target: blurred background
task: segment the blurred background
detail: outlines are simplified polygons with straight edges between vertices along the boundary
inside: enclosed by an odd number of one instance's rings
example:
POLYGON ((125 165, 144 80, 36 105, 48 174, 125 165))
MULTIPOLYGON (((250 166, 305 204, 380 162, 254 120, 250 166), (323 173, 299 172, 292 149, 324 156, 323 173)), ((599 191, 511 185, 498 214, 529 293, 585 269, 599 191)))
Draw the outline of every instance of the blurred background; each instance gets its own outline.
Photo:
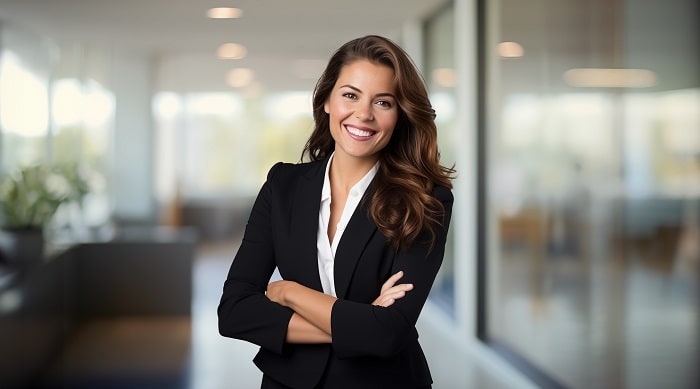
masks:
POLYGON ((0 384, 4 388, 256 388, 262 377, 251 361, 256 347, 218 335, 215 312, 225 276, 240 240, 252 202, 270 167, 277 161, 297 162, 312 127, 311 92, 331 53, 346 41, 367 34, 381 34, 396 40, 408 51, 423 74, 436 112, 443 164, 456 164, 455 209, 444 263, 418 325, 437 388, 698 388, 700 379, 700 5, 694 0, 535 0, 391 0, 354 2, 254 0, 0 0, 0 192, 4 212, 0 234, 0 384), (50 218, 38 224, 39 240, 30 240, 9 223, 11 213, 25 206, 10 188, 28 187, 20 174, 29 166, 70 167, 41 177, 42 197, 58 196, 50 218))

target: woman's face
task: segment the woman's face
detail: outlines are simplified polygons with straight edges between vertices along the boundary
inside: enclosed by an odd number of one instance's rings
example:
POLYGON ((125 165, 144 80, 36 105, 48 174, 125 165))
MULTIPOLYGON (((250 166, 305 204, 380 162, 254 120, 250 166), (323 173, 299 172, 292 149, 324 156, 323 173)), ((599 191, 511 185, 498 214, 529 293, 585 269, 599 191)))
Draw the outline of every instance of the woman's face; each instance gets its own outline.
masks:
POLYGON ((336 156, 343 154, 348 157, 356 158, 373 162, 379 159, 379 153, 389 142, 398 118, 398 107, 396 97, 396 88, 394 80, 394 71, 387 66, 374 64, 366 60, 358 60, 344 66, 341 71, 330 95, 324 106, 325 112, 329 114, 330 131, 336 145, 335 150, 336 156))

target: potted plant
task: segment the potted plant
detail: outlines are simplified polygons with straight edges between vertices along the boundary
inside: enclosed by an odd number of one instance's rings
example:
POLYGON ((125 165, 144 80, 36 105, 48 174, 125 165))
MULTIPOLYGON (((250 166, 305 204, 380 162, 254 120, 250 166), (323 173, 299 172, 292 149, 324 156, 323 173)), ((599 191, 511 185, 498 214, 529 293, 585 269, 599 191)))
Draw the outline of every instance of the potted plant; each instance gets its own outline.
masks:
POLYGON ((44 247, 44 228, 48 223, 62 204, 80 200, 88 190, 87 184, 82 180, 76 165, 60 167, 54 167, 43 165, 32 165, 18 168, 5 176, 0 183, 0 254, 6 262, 34 260, 42 258, 44 247))

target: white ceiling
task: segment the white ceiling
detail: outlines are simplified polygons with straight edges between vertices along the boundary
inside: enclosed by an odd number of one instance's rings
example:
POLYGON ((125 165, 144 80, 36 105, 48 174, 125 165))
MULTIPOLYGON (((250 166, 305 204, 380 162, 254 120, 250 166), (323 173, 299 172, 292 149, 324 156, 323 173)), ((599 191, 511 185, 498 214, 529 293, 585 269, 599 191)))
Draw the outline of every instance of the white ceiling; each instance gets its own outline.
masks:
POLYGON ((375 32, 398 40, 405 21, 423 18, 441 7, 448 0, 355 0, 349 1, 293 0, 0 0, 0 17, 21 25, 59 41, 76 42, 105 45, 151 57, 166 79, 180 79, 179 89, 188 90, 225 88, 224 80, 227 69, 238 67, 248 67, 255 70, 257 79, 267 89, 307 89, 313 86, 314 80, 298 78, 294 73, 299 61, 325 61, 338 46, 350 39, 375 32), (225 42, 236 42, 246 46, 249 55, 243 60, 219 60, 215 58, 217 47, 225 42), (208 19, 205 14, 208 8, 223 6, 237 7, 243 11, 240 19, 208 19))

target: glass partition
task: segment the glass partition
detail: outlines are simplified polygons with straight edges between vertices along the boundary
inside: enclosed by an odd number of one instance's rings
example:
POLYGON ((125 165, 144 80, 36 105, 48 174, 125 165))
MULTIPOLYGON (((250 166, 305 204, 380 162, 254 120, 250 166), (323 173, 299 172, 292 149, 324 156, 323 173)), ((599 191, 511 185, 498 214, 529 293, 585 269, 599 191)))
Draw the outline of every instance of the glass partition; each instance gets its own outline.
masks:
POLYGON ((38 35, 29 33, 9 23, 1 23, 0 28, 0 137, 1 141, 0 160, 0 167, 4 172, 23 165, 41 163, 47 161, 47 136, 49 132, 49 90, 48 85, 55 57, 49 42, 38 35))
POLYGON ((70 47, 59 45, 50 39, 6 21, 0 21, 0 173, 7 173, 18 167, 35 164, 45 164, 61 166, 77 166, 80 174, 89 182, 90 190, 78 205, 72 204, 59 210, 50 227, 57 232, 65 227, 73 234, 91 227, 99 227, 108 222, 110 215, 107 175, 109 169, 110 143, 114 119, 115 99, 109 88, 110 54, 108 49, 79 44, 70 47))
POLYGON ((698 2, 687 0, 656 2, 637 0, 594 1, 544 0, 532 2, 500 0, 480 2, 484 59, 481 134, 486 164, 480 168, 484 183, 481 209, 484 216, 483 273, 487 284, 480 297, 483 308, 480 336, 521 366, 543 386, 633 388, 697 388, 699 359, 700 173, 700 43, 698 31, 698 2))
POLYGON ((264 181, 268 171, 277 161, 298 162, 305 143, 313 128, 311 109, 311 92, 296 92, 270 93, 253 97, 246 97, 236 91, 228 92, 194 93, 182 94, 161 91, 154 98, 154 112, 157 142, 156 159, 156 191, 159 202, 168 203, 177 194, 190 199, 216 199, 254 196, 264 181))
MULTIPOLYGON (((451 166, 455 164, 457 151, 456 104, 455 86, 457 81, 455 72, 454 49, 454 4, 449 2, 424 22, 424 66, 423 73, 430 95, 430 99, 436 113, 436 123, 438 130, 438 139, 441 156, 441 163, 446 166, 451 166)), ((455 280, 454 269, 454 248, 453 235, 454 227, 452 226, 446 243, 445 254, 442 265, 431 292, 431 299, 441 307, 450 315, 454 315, 454 284, 455 280)))

